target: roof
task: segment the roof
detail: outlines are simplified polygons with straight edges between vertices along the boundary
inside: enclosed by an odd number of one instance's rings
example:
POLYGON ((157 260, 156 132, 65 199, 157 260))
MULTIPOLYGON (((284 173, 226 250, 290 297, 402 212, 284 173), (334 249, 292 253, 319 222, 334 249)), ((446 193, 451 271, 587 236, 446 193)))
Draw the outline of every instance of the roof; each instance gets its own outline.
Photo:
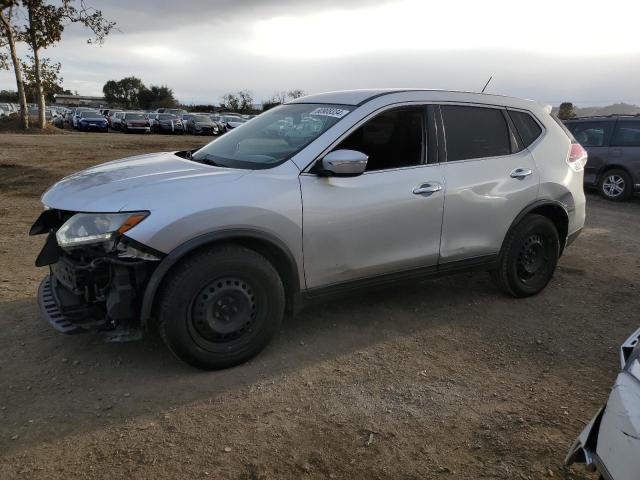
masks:
POLYGON ((389 94, 398 93, 418 92, 441 93, 451 94, 457 96, 474 97, 485 102, 491 98, 510 99, 520 101, 527 101, 518 98, 492 94, 473 92, 455 91, 432 89, 408 88, 389 88, 385 89, 367 89, 336 91, 310 95, 298 98, 288 103, 321 103, 345 105, 361 105, 377 97, 389 94))
POLYGON ((596 121, 600 121, 608 119, 612 119, 613 120, 619 118, 632 118, 636 119, 640 117, 640 114, 634 114, 636 115, 628 114, 610 114, 608 115, 594 115, 581 117, 577 117, 569 119, 564 120, 565 122, 580 121, 587 121, 591 120, 596 121))

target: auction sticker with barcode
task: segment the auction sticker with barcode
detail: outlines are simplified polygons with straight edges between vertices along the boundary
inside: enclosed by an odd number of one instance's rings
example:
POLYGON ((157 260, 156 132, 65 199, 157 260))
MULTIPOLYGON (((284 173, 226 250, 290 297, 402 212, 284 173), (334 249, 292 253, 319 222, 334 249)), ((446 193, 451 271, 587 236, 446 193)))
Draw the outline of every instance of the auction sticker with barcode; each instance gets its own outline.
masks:
POLYGON ((337 118, 341 118, 348 114, 349 110, 337 108, 329 107, 320 107, 310 112, 310 115, 324 116, 328 116, 337 118))

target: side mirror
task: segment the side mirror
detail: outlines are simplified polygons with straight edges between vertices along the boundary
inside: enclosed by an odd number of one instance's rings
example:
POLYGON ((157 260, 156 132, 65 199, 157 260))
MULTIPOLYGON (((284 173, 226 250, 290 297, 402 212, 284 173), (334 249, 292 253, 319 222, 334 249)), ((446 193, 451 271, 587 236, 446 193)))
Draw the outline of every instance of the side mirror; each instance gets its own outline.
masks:
POLYGON ((356 176, 360 175, 365 171, 367 164, 368 156, 361 152, 353 150, 342 149, 333 151, 324 156, 322 160, 322 169, 325 174, 337 176, 356 176))

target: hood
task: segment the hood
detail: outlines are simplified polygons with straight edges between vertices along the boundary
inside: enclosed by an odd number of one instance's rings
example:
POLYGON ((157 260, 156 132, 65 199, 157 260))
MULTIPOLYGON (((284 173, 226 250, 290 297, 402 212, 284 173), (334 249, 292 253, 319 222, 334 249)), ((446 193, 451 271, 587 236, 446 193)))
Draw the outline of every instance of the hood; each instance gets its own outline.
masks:
POLYGON ((42 201, 47 207, 65 210, 85 212, 114 212, 133 209, 153 210, 156 205, 167 203, 168 199, 192 188, 204 188, 213 189, 215 184, 235 180, 243 176, 247 171, 210 166, 181 158, 170 152, 164 152, 131 157, 106 163, 78 172, 64 178, 55 184, 43 194, 42 201))

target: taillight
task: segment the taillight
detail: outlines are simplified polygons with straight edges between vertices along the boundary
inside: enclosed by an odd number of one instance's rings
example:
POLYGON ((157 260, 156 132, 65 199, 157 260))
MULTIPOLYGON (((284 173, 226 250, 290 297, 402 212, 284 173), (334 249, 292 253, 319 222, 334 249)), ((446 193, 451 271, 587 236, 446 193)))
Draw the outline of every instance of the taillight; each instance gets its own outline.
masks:
POLYGON ((588 157, 587 151, 578 143, 572 143, 567 162, 572 169, 576 172, 582 171, 587 163, 588 157))

